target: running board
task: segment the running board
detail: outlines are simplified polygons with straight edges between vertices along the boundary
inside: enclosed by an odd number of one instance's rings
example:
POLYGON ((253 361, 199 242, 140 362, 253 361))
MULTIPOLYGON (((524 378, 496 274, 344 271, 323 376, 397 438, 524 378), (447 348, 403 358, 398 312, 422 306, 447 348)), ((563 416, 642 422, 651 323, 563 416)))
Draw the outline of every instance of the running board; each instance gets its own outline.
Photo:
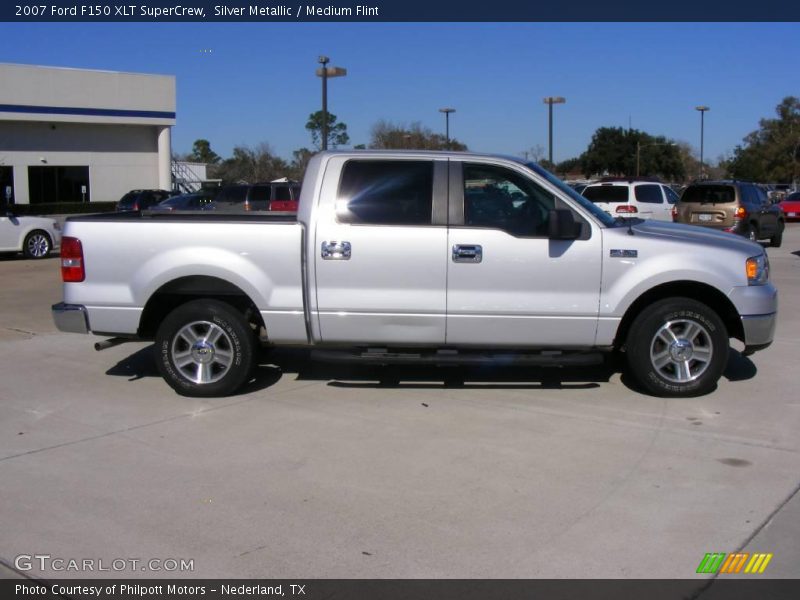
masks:
POLYGON ((602 364, 604 355, 599 352, 566 352, 545 350, 538 352, 486 352, 449 350, 427 351, 393 351, 383 348, 372 348, 367 350, 357 349, 342 350, 328 349, 314 349, 311 354, 312 358, 323 362, 340 363, 356 363, 378 365, 401 364, 424 364, 444 366, 457 365, 532 366, 588 366, 602 364))

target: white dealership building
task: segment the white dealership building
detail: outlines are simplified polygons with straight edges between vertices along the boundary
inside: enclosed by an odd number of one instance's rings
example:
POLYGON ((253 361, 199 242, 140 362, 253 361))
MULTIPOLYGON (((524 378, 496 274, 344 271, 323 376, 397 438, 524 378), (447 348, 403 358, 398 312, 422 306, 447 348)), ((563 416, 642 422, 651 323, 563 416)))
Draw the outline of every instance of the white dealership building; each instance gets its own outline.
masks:
POLYGON ((16 204, 62 202, 115 201, 132 189, 171 189, 171 127, 175 124, 176 96, 175 78, 171 76, 9 64, 0 65, 0 198, 11 197, 16 204))

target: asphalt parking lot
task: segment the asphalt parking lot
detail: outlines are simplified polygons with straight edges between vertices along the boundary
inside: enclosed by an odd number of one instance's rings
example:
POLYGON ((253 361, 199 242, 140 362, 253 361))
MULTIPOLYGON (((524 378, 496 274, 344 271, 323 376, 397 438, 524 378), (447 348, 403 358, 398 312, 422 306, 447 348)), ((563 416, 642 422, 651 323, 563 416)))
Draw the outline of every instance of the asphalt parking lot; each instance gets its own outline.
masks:
POLYGON ((611 368, 531 370, 494 368, 469 370, 336 368, 314 363, 299 351, 265 357, 246 393, 228 399, 192 399, 178 396, 157 376, 147 343, 130 343, 95 353, 95 337, 57 333, 50 318, 49 306, 61 299, 57 257, 38 262, 0 256, 0 482, 0 561, 11 567, 20 555, 127 563, 119 572, 58 571, 34 562, 29 574, 46 577, 351 578, 698 578, 695 571, 706 553, 744 551, 774 553, 764 577, 798 577, 800 565, 800 404, 795 370, 800 350, 800 225, 787 228, 782 249, 768 249, 782 308, 773 347, 747 358, 734 351, 717 391, 695 399, 657 399, 636 392, 611 368), (193 570, 169 572, 130 567, 130 560, 193 560, 193 570))

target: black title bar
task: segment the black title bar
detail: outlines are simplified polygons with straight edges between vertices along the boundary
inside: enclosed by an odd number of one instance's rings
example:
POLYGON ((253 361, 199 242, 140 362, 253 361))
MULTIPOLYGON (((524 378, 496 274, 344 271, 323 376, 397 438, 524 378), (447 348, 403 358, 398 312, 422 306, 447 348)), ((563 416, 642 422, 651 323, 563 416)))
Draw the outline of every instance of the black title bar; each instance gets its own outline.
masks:
POLYGON ((671 0, 667 2, 644 2, 640 0, 573 0, 566 2, 519 0, 495 0, 480 2, 473 0, 365 0, 351 1, 327 0, 317 3, 295 0, 287 2, 276 1, 228 2, 221 0, 149 0, 145 2, 102 2, 83 3, 60 0, 39 2, 20 0, 0 6, 0 20, 10 22, 344 22, 611 22, 661 21, 692 22, 800 21, 800 2, 787 2, 783 0, 762 0, 758 2, 731 2, 727 0, 671 0))

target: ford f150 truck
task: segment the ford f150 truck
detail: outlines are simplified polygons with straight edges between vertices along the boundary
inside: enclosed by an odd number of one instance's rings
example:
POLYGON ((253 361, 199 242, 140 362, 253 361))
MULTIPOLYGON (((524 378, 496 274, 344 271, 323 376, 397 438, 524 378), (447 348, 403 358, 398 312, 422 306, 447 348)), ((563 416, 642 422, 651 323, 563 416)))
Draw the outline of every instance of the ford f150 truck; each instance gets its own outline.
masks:
POLYGON ((137 213, 72 217, 66 222, 61 253, 64 301, 52 307, 59 330, 155 341, 156 362, 164 378, 178 393, 197 396, 234 394, 249 378, 259 344, 312 346, 327 359, 359 360, 379 364, 420 361, 438 365, 473 364, 499 359, 534 365, 590 364, 602 359, 603 353, 624 352, 629 372, 648 393, 665 396, 695 396, 712 390, 726 365, 731 337, 743 341, 746 354, 771 344, 777 315, 777 292, 770 280, 768 257, 760 245, 733 235, 687 225, 649 221, 616 221, 537 165, 507 157, 461 153, 353 151, 319 153, 308 163, 297 214, 137 213))

